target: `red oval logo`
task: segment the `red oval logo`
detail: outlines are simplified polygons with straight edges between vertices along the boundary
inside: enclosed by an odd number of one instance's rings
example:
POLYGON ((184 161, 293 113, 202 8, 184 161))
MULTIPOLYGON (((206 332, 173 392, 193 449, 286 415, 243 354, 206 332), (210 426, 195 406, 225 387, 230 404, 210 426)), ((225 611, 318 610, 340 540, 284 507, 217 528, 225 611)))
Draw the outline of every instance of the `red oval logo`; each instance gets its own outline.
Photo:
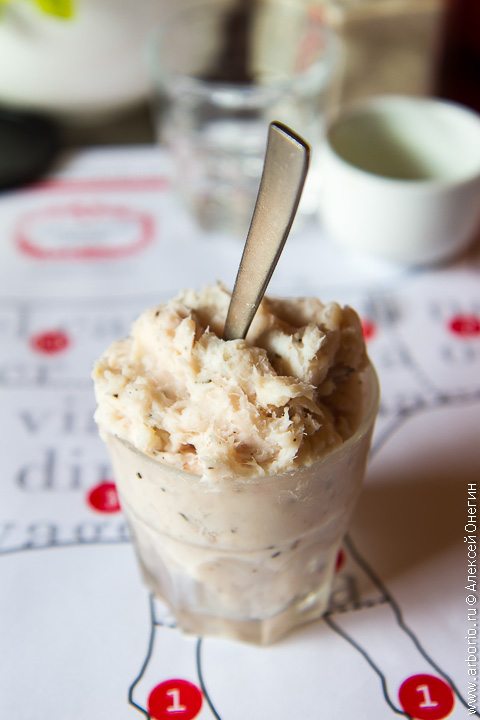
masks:
POLYGON ((152 242, 154 237, 155 225, 154 219, 150 214, 126 207, 101 204, 90 205, 82 204, 72 204, 31 211, 18 222, 15 235, 17 247, 26 255, 41 260, 98 260, 124 257, 139 252, 152 242))

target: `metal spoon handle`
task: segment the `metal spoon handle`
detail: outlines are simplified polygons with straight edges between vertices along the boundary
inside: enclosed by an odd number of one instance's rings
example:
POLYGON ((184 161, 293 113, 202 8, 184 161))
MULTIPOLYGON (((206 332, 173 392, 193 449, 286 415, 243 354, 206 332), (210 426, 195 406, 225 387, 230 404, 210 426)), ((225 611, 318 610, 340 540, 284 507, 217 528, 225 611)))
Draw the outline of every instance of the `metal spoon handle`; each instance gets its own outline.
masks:
POLYGON ((273 122, 269 127, 267 147, 261 182, 251 223, 237 275, 224 330, 224 340, 231 340, 245 337, 263 296, 282 251, 296 213, 308 168, 310 151, 308 144, 291 130, 279 122, 273 122))

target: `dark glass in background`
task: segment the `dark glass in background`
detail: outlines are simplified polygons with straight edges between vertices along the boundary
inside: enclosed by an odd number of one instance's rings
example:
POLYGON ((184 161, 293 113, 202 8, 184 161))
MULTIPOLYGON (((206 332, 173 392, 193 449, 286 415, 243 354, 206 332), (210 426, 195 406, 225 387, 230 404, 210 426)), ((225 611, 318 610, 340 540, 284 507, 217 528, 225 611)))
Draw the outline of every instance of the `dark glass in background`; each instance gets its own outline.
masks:
POLYGON ((448 0, 446 20, 444 28, 443 47, 439 63, 437 75, 437 94, 442 97, 447 98, 468 106, 480 113, 480 0, 448 0))

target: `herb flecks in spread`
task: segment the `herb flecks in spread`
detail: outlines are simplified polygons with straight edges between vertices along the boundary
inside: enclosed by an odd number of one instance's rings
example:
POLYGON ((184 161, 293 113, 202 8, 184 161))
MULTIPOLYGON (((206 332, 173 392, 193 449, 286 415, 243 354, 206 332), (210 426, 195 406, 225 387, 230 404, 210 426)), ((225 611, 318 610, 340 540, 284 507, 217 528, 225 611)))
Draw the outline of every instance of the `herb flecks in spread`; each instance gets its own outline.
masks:
POLYGON ((145 453, 185 470, 211 479, 275 474, 310 464, 354 433, 361 411, 359 374, 367 362, 360 322, 353 309, 335 303, 323 304, 317 299, 263 299, 246 340, 225 341, 221 339, 230 295, 222 285, 215 285, 200 291, 186 290, 167 303, 144 312, 133 325, 131 336, 112 344, 96 364, 94 376, 98 407, 95 418, 103 432, 117 435, 145 453))

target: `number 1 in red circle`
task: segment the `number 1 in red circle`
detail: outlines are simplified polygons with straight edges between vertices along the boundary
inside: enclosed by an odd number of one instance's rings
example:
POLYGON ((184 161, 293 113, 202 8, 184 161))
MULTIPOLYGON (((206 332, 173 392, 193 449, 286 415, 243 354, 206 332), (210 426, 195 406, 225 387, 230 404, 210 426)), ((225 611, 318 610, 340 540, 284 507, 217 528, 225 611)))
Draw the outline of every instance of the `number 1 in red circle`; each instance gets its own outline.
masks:
POLYGON ((187 680, 179 679, 173 679, 162 682, 158 685, 150 692, 147 703, 148 712, 152 720, 194 720, 198 715, 201 709, 203 700, 202 694, 199 688, 187 680))
POLYGON ((450 686, 442 678, 426 674, 419 674, 407 678, 402 684, 399 690, 399 700, 403 710, 414 720, 442 720, 449 716, 454 706, 454 695, 450 686))

